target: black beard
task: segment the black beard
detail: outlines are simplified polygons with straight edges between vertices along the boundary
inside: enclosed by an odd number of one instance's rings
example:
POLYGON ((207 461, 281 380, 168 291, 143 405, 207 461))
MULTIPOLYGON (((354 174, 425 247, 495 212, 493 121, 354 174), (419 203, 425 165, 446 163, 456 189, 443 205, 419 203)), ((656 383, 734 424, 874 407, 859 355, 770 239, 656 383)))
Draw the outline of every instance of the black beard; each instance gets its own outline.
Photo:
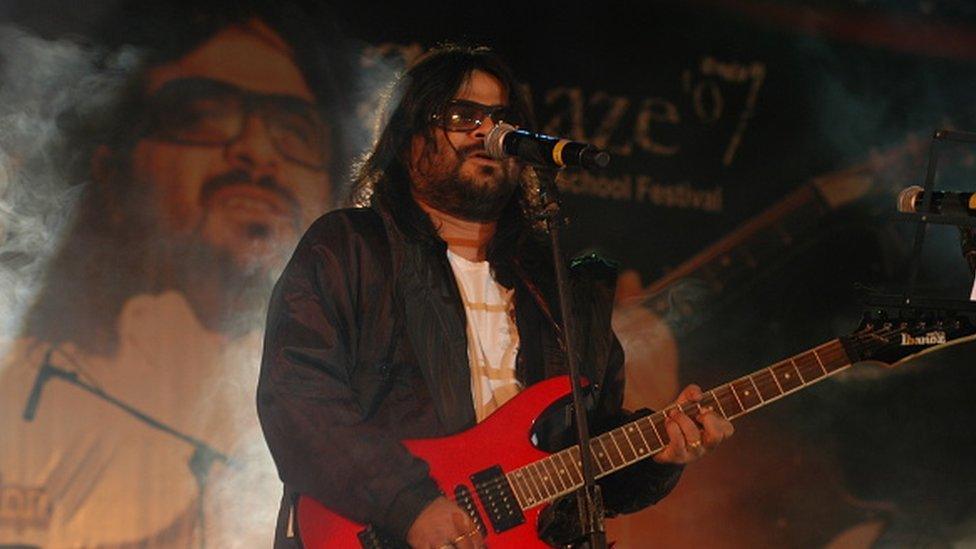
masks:
POLYGON ((169 256, 174 273, 173 285, 186 296, 201 322, 210 329, 229 335, 239 335, 261 326, 267 303, 273 286, 274 276, 266 266, 241 266, 230 251, 214 246, 195 233, 174 243, 173 251, 178 252, 169 256))
POLYGON ((482 185, 460 174, 463 160, 458 161, 451 173, 439 178, 435 177, 428 179, 424 185, 414 185, 413 192, 428 205, 440 211, 468 221, 481 222, 496 221, 512 196, 517 184, 507 171, 501 168, 482 167, 481 171, 486 177, 501 169, 497 184, 482 185))

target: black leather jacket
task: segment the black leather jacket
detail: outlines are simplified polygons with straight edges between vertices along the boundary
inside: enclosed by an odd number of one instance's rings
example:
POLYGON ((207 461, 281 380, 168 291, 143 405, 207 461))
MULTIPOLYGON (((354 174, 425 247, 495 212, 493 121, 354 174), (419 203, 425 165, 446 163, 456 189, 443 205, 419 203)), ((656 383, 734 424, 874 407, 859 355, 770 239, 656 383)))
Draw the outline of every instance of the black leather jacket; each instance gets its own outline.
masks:
MULTIPOLYGON (((377 208, 336 210, 318 219, 306 233, 275 288, 270 306, 257 400, 261 424, 285 488, 275 546, 288 546, 284 536, 292 503, 297 494, 309 494, 332 509, 359 522, 370 523, 402 539, 418 513, 441 492, 428 474, 426 463, 410 454, 399 441, 404 439, 445 436, 475 425, 470 384, 463 305, 443 245, 433 246, 406 239, 389 216, 377 208)), ((622 350, 610 327, 615 269, 605 262, 593 258, 575 262, 571 270, 575 310, 579 325, 582 366, 596 393, 595 420, 606 425, 620 421, 624 379, 622 350)), ((536 269, 515 283, 516 318, 520 340, 516 374, 524 386, 565 372, 564 359, 554 325, 543 309, 558 310, 551 273, 536 269)), ((675 485, 681 469, 645 461, 603 480, 606 506, 611 513, 633 511, 657 501, 675 485)))

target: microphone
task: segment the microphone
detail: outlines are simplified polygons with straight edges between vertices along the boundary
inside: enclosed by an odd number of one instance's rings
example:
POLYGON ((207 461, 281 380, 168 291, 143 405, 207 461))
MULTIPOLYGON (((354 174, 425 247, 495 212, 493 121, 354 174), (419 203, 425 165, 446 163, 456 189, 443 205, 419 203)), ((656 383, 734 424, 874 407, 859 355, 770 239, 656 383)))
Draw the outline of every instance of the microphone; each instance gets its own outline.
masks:
POLYGON ((901 191, 898 196, 898 211, 904 213, 922 213, 976 216, 976 193, 970 192, 932 191, 930 207, 929 212, 919 212, 926 194, 922 187, 914 185, 901 191))
POLYGON ((532 164, 558 167, 571 166, 594 170, 605 168, 610 163, 610 156, 607 152, 588 144, 518 129, 506 123, 499 123, 493 127, 485 139, 485 147, 488 155, 497 160, 513 157, 532 164))
POLYGON ((56 373, 54 368, 50 364, 50 359, 53 349, 48 350, 44 358, 43 363, 35 379, 35 381, 23 413, 23 419, 26 421, 32 421, 35 417, 41 394, 43 388, 48 379, 56 373))

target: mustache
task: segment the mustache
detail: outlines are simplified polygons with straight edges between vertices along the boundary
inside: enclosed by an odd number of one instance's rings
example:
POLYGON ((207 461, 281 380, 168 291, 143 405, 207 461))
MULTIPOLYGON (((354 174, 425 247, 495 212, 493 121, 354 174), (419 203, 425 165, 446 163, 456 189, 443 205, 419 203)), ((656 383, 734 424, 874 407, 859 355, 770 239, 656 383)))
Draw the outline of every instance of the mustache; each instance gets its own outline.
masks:
POLYGON ((200 193, 200 203, 205 205, 215 193, 224 188, 236 185, 252 185, 270 192, 276 195, 286 204, 290 214, 296 221, 300 216, 300 207, 297 197, 288 189, 282 186, 274 177, 264 176, 254 180, 249 172, 243 170, 233 170, 213 177, 203 183, 200 193))
POLYGON ((483 144, 474 144, 465 146, 456 149, 456 153, 463 158, 476 154, 481 153, 487 154, 486 149, 483 144))

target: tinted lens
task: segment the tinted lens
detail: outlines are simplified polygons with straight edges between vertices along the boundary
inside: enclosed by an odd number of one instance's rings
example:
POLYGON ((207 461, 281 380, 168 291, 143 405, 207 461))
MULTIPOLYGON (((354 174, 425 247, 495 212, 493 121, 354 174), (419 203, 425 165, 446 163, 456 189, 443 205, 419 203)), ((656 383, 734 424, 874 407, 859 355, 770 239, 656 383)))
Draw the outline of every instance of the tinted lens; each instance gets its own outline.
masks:
POLYGON ((446 129, 454 131, 468 131, 478 127, 486 115, 486 109, 480 106, 470 103, 450 103, 445 109, 441 119, 443 124, 446 129))
POLYGON ((319 115, 311 105, 299 100, 275 97, 264 99, 263 113, 274 144, 280 153, 287 158, 305 166, 313 168, 323 168, 326 164, 328 146, 326 126, 319 115))
POLYGON ((491 118, 495 123, 504 122, 517 126, 521 124, 521 121, 515 110, 508 107, 500 107, 491 112, 491 118))
POLYGON ((203 78, 174 80, 164 85, 151 99, 150 107, 153 124, 151 132, 160 138, 184 144, 224 146, 241 137, 247 118, 254 109, 261 115, 270 138, 278 152, 287 159, 313 169, 323 169, 327 162, 328 133, 326 126, 313 105, 302 99, 285 95, 262 95, 254 94, 222 82, 203 78))
POLYGON ((201 79, 184 79, 170 82, 163 86, 153 97, 153 113, 156 125, 155 132, 168 139, 182 142, 202 144, 220 144, 232 139, 240 133, 242 120, 243 98, 234 88, 214 81, 201 79))

